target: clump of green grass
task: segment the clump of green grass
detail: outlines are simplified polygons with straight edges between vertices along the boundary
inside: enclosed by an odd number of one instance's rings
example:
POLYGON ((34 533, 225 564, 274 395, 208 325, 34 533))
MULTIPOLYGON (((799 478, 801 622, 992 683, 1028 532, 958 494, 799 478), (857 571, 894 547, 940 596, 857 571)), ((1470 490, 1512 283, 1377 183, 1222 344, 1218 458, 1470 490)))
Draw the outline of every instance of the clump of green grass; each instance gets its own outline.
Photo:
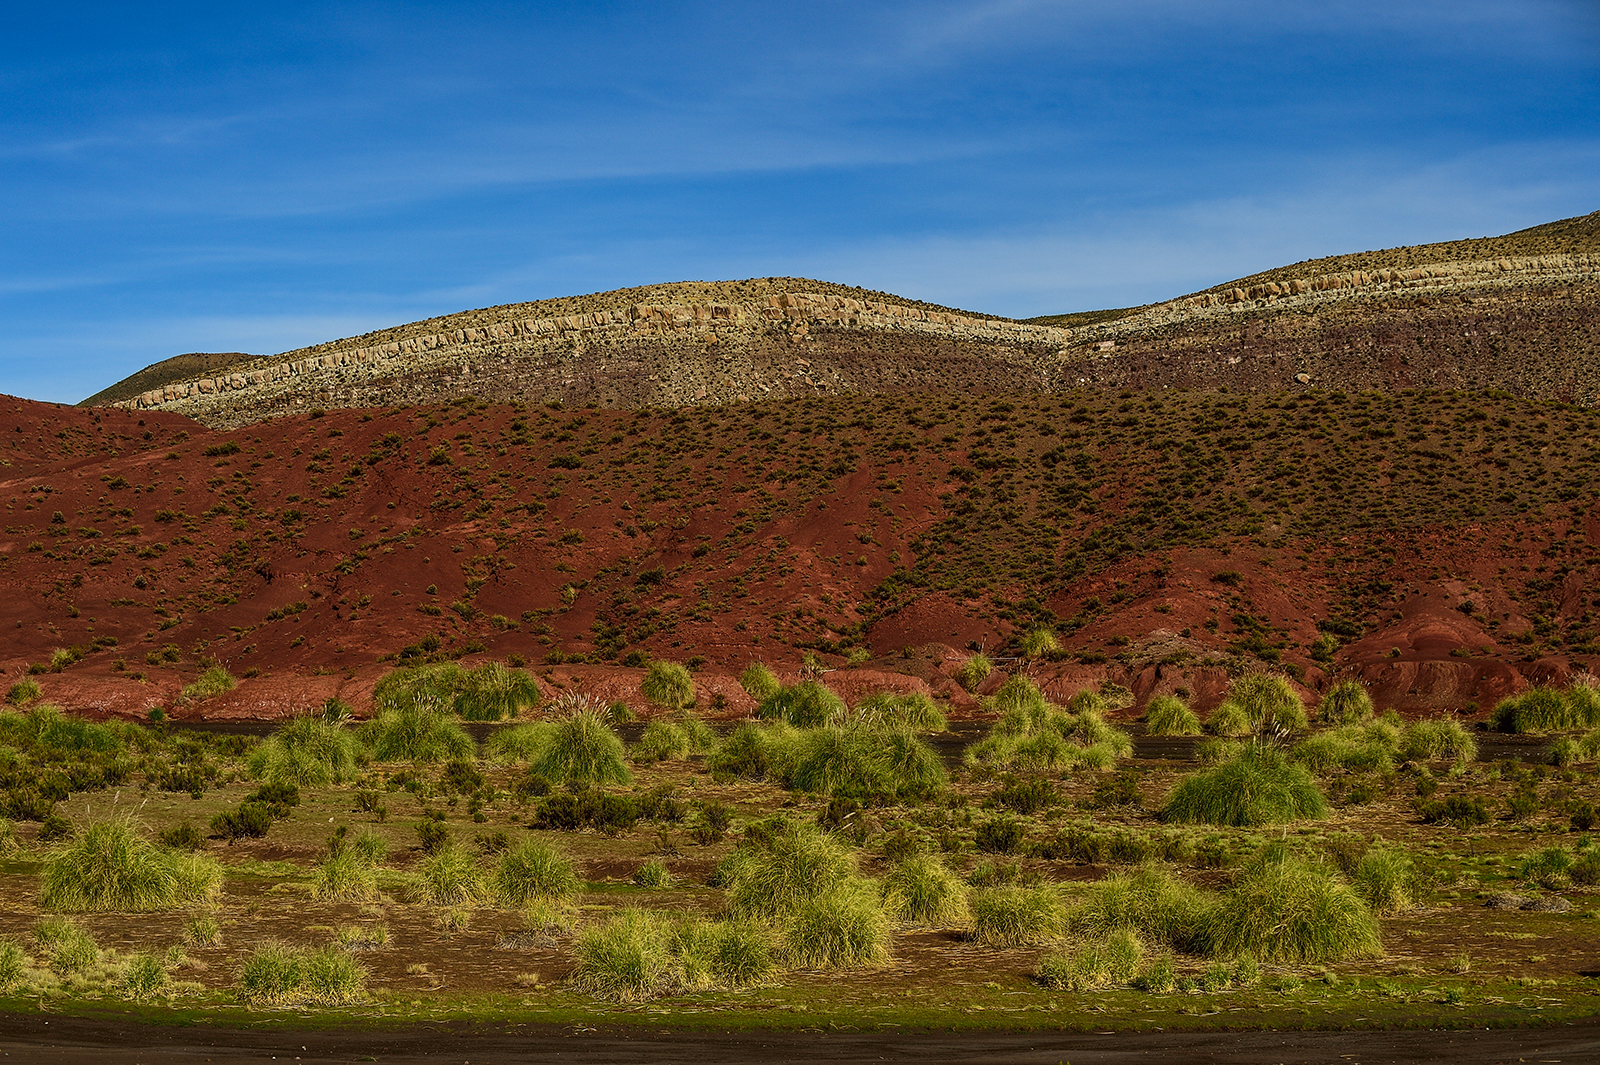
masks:
POLYGON ((973 655, 964 661, 957 671, 956 678, 959 684, 969 692, 975 692, 993 671, 992 659, 981 653, 973 655))
POLYGON ((45 704, 33 706, 22 712, 0 711, 0 742, 21 751, 56 758, 77 753, 112 754, 125 750, 129 737, 138 737, 141 731, 135 726, 114 722, 93 722, 63 713, 59 707, 45 704))
POLYGON ((812 898, 828 892, 856 875, 857 861, 848 848, 813 825, 782 819, 750 826, 744 841, 723 865, 723 880, 729 907, 736 915, 783 920, 812 898))
POLYGON ((8 857, 17 853, 22 849, 22 845, 16 835, 13 823, 8 818, 0 817, 0 857, 8 857))
POLYGON ((857 798, 927 798, 942 789, 948 781, 941 760, 921 739, 906 731, 877 732, 864 729, 832 726, 803 731, 791 738, 777 761, 775 776, 791 789, 831 796, 857 798))
POLYGON ((1400 746, 1402 757, 1415 761, 1436 761, 1448 759, 1461 764, 1477 760, 1478 743, 1458 720, 1444 718, 1414 722, 1404 730, 1400 746))
POLYGON ((128 957, 121 979, 121 989, 126 996, 135 1000, 143 1000, 151 998, 166 990, 170 984, 170 976, 162 959, 148 953, 140 952, 128 957))
POLYGON ((7 993, 20 982, 28 964, 27 954, 20 945, 12 939, 0 939, 0 993, 7 993))
POLYGON ((1356 863, 1351 875, 1352 886, 1373 912, 1388 915, 1402 912, 1412 907, 1416 880, 1415 864, 1403 851, 1382 847, 1375 847, 1366 851, 1356 863))
POLYGON ((1170 695, 1162 695, 1152 698, 1146 708, 1145 720, 1149 736, 1192 736, 1202 734, 1198 717, 1181 699, 1170 695))
POLYGON ((926 694, 920 693, 899 694, 880 692, 863 699, 851 712, 851 720, 866 727, 919 732, 942 732, 948 727, 946 716, 926 694))
POLYGON ((1211 912, 1203 935, 1206 954, 1225 957, 1251 956, 1260 961, 1283 964, 1326 963, 1381 954, 1378 927, 1368 906, 1352 888, 1315 866, 1292 859, 1258 862, 1223 896, 1211 912))
POLYGON ((278 729, 250 753, 245 763, 253 779, 291 783, 301 786, 325 786, 336 783, 344 783, 355 776, 358 762, 359 744, 355 737, 340 725, 320 716, 299 716, 278 729))
POLYGON ((1307 722, 1304 704, 1284 677, 1257 672, 1240 678, 1231 686, 1226 699, 1213 712, 1207 722, 1208 730, 1218 735, 1235 738, 1258 734, 1283 735, 1305 728, 1307 722))
POLYGON ((763 724, 745 722, 735 727, 709 755, 706 764, 714 779, 723 782, 736 778, 759 780, 780 776, 797 732, 782 721, 763 724))
POLYGON ((495 721, 517 717, 525 710, 538 706, 542 695, 534 678, 523 670, 509 668, 499 662, 490 662, 467 672, 452 684, 453 710, 466 721, 495 721))
POLYGON ((221 927, 215 915, 209 914, 202 914, 191 919, 185 923, 182 933, 182 940, 186 945, 207 947, 215 945, 220 941, 221 927))
POLYGON ((547 900, 565 903, 577 897, 583 886, 571 860, 552 847, 529 838, 501 852, 492 877, 494 892, 508 906, 525 906, 537 900, 547 900))
POLYGON ((447 844, 422 860, 418 867, 417 893, 424 902, 440 906, 466 906, 482 904, 490 899, 492 891, 488 878, 478 864, 475 856, 464 849, 453 844, 447 844))
POLYGON ((889 921, 877 894, 868 884, 858 881, 843 881, 827 891, 815 894, 801 903, 789 917, 784 937, 785 956, 798 968, 827 970, 880 966, 889 958, 889 921))
POLYGON ((1306 769, 1291 763, 1277 749, 1253 744, 1230 761, 1184 778, 1171 793, 1161 815, 1165 821, 1243 827, 1255 827, 1306 820, 1319 820, 1328 816, 1328 804, 1306 769))
POLYGON ((759 703, 763 702, 781 690, 782 686, 775 674, 764 663, 752 662, 739 676, 740 685, 750 697, 759 703))
POLYGON ((422 693, 392 700, 379 699, 377 713, 362 729, 360 735, 371 751, 374 759, 381 762, 409 761, 415 763, 433 763, 473 757, 477 748, 471 737, 449 717, 444 702, 437 695, 422 693))
POLYGON ((648 890, 656 891, 668 889, 672 882, 672 877, 664 862, 657 858, 646 860, 635 873, 632 879, 635 884, 648 890))
POLYGON ((1516 864, 1516 871, 1519 878, 1550 890, 1562 890, 1570 886, 1575 859, 1572 853, 1561 847, 1548 847, 1521 857, 1516 864))
POLYGON ((527 763, 536 760, 548 744, 553 725, 549 722, 537 722, 501 728, 492 733, 486 742, 486 757, 491 761, 504 764, 520 762, 527 763))
POLYGON ((1578 737, 1560 737, 1552 746, 1550 758, 1552 763, 1559 766, 1567 766, 1600 760, 1600 728, 1578 737))
POLYGON ((179 695, 179 700, 186 703, 198 702, 232 690, 236 685, 236 681, 226 669, 218 664, 205 669, 196 680, 182 689, 179 695))
POLYGON ((1036 973, 1037 980, 1046 988, 1078 992, 1107 989, 1128 984, 1137 976, 1144 953, 1143 943, 1135 932, 1122 928, 1103 940, 1079 945, 1075 949, 1050 952, 1041 958, 1036 973))
POLYGON ((1578 683, 1564 691, 1546 687, 1536 687, 1501 700, 1494 709, 1490 718, 1491 727, 1510 733, 1539 735, 1577 729, 1591 729, 1600 726, 1600 692, 1590 684, 1578 683))
POLYGON ((282 1007, 329 1007, 351 1004, 364 999, 367 971, 346 952, 333 945, 313 949, 270 942, 257 947, 240 968, 236 983, 238 994, 247 1005, 282 1007))
POLYGON ((38 683, 30 678, 25 678, 10 686, 4 699, 7 705, 15 707, 24 707, 39 699, 41 695, 41 689, 38 683))
POLYGON ((812 729, 843 721, 847 713, 846 705, 838 696, 819 682, 810 679, 793 686, 780 689, 762 701, 756 710, 756 717, 765 720, 781 720, 799 729, 812 729))
POLYGON ((1107 723, 1101 714, 1102 699, 1091 692, 1080 693, 1066 709, 1049 703, 1030 679, 1013 676, 989 699, 989 708, 1001 715, 986 737, 968 747, 964 757, 968 764, 1016 770, 1039 769, 1065 769, 1079 764, 1087 768, 1105 768, 1133 752, 1131 736, 1107 723))
POLYGON ((1369 772, 1391 772, 1394 766, 1394 755, 1400 741, 1399 732, 1381 721, 1370 721, 1362 725, 1345 725, 1314 734, 1296 744, 1291 755, 1294 760, 1316 774, 1325 775, 1340 769, 1369 772))
POLYGON ((745 922, 709 922, 696 918, 679 918, 640 909, 624 909, 603 924, 583 930, 575 946, 576 964, 571 980, 574 986, 591 994, 623 1002, 634 1002, 685 991, 752 986, 766 980, 773 968, 770 938, 762 928, 745 922))
POLYGON ((141 836, 127 818, 116 818, 93 823, 78 831, 69 842, 53 851, 44 863, 40 878, 40 902, 47 909, 74 912, 145 912, 208 900, 221 888, 222 872, 216 861, 201 855, 173 853, 157 847, 141 836))
POLYGON ((884 909, 893 918, 906 922, 947 927, 964 921, 969 915, 966 886, 936 857, 929 855, 912 855, 895 863, 881 881, 884 909))
POLYGON ((1070 914, 1070 925, 1076 933, 1100 940, 1120 931, 1135 932, 1162 941, 1179 950, 1191 949, 1203 924, 1210 902, 1205 893, 1160 866, 1145 865, 1128 872, 1114 872, 1092 886, 1084 899, 1070 914))
POLYGON ((631 757, 636 762, 648 763, 686 758, 690 753, 691 745, 689 737, 684 729, 671 722, 656 719, 648 724, 631 751, 631 757))
POLYGON ((346 848, 328 856, 317 866, 311 888, 313 897, 324 900, 351 902, 375 902, 381 897, 376 865, 352 849, 346 848))
POLYGON ((1010 947, 1044 944, 1058 940, 1064 933, 1068 915, 1061 896, 1054 887, 999 886, 977 889, 971 895, 972 939, 987 946, 1010 947))
POLYGON ((654 660, 649 665, 645 676, 641 682, 641 693, 655 705, 674 711, 681 710, 694 702, 694 687, 692 677, 688 669, 681 665, 663 660, 654 660))
POLYGON ((1371 718, 1375 711, 1371 697, 1364 685, 1356 679, 1348 678, 1334 684, 1319 701, 1317 715, 1321 722, 1337 725, 1354 725, 1363 723, 1371 718))
POLYGON ((48 918, 36 924, 32 932, 36 947, 52 970, 60 976, 87 972, 100 961, 101 951, 91 935, 75 922, 66 918, 48 918))
POLYGON ((1042 626, 1031 630, 1023 636, 1018 645, 1024 657, 1034 659, 1046 657, 1060 652, 1061 645, 1054 631, 1048 627, 1042 626))
POLYGON ((633 779, 626 765, 623 741, 598 712, 584 708, 554 723, 542 748, 530 764, 531 771, 554 783, 593 784, 620 784, 633 779))

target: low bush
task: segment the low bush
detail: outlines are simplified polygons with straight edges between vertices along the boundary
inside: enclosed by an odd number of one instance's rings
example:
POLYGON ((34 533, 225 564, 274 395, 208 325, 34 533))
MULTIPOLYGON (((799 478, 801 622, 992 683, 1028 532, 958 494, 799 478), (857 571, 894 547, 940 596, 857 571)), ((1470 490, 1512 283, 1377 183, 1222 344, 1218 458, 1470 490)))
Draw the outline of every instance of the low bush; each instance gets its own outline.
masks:
POLYGON ((1570 886, 1572 881, 1571 874, 1575 861, 1573 854, 1564 848, 1550 847, 1525 855, 1518 860, 1516 870, 1518 877, 1530 883, 1536 884, 1548 890, 1562 890, 1570 886))
POLYGON ((1067 911, 1059 894, 1053 886, 1035 887, 993 887, 974 890, 970 899, 973 939, 987 946, 1002 947, 1028 946, 1053 942, 1061 937, 1066 927, 1067 911))
POLYGON ((47 857, 40 875, 40 903, 47 909, 73 912, 152 911, 209 900, 219 891, 223 874, 215 861, 200 855, 174 853, 157 847, 141 836, 127 819, 110 819, 90 824, 79 831, 71 841, 47 857))
POLYGON ((1317 716, 1319 721, 1335 725, 1352 725, 1364 723, 1374 715, 1374 705, 1368 691, 1360 681, 1350 678, 1337 682, 1326 692, 1318 703, 1317 716))
POLYGON ((1368 906, 1354 890, 1318 868, 1292 859, 1261 862, 1245 874, 1218 902, 1209 915, 1203 935, 1205 954, 1234 958, 1247 954, 1260 961, 1283 964, 1327 963, 1381 954, 1377 925, 1368 906))
POLYGON ((308 1006, 327 1007, 351 1004, 363 999, 367 972, 348 953, 332 945, 315 949, 270 942, 255 949, 241 967, 235 984, 240 997, 247 1005, 282 1007, 308 1006))
POLYGON ((1432 824, 1445 823, 1460 829, 1476 827, 1489 823, 1490 815, 1482 797, 1455 795, 1442 800, 1422 801, 1416 805, 1417 812, 1424 822, 1432 824))
POLYGON ((961 922, 968 916, 967 889, 955 875, 936 858, 928 855, 913 855, 895 863, 880 882, 885 911, 897 920, 928 925, 948 926, 961 922))
POLYGON ((1001 814, 990 818, 979 824, 975 831, 975 845, 979 851, 997 854, 1012 854, 1020 850, 1026 831, 1024 826, 1017 818, 1001 814))
POLYGON ((1151 699, 1146 708, 1145 719, 1148 734, 1155 736, 1192 736, 1202 734, 1198 717, 1182 700, 1170 695, 1162 695, 1151 699))
POLYGON ((1165 821, 1240 827, 1256 827, 1305 820, 1319 820, 1328 816, 1328 805, 1307 770, 1291 763, 1275 748, 1252 745, 1231 761, 1183 779, 1172 792, 1161 815, 1165 821))

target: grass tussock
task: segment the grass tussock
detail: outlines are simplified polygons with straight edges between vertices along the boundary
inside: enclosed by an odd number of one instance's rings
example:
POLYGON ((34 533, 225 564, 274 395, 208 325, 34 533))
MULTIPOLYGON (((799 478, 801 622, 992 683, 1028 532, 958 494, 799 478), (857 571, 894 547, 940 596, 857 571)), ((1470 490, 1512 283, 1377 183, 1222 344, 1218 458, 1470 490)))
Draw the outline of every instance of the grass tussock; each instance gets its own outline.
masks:
POLYGON ((1140 937, 1133 930, 1121 929, 1100 940, 1080 944, 1071 949, 1052 951, 1041 958, 1035 974, 1039 983, 1049 989, 1079 992, 1108 989, 1129 984, 1138 975, 1145 951, 1140 937))
POLYGON ((1101 697, 1089 692, 1081 693, 1065 708, 1049 703, 1030 679, 1013 676, 988 701, 989 708, 1001 715, 987 736, 968 747, 964 757, 968 764, 1013 770, 1060 770, 1078 766, 1103 769, 1132 754, 1132 737, 1104 721, 1101 697))
POLYGON ((218 893, 222 879, 220 865, 204 855, 175 853, 158 847, 142 837, 128 819, 108 819, 85 826, 46 859, 40 877, 40 903, 47 909, 69 912, 147 912, 207 901, 218 893))
POLYGON ((505 905, 525 907, 536 901, 569 902, 579 894, 583 885, 571 860, 549 845, 529 839, 508 848, 500 854, 492 876, 492 886, 495 894, 505 905))
POLYGON ((1400 741, 1400 731, 1381 721, 1369 721, 1360 725, 1346 725, 1313 734, 1295 745, 1290 757, 1316 775, 1326 775, 1339 770, 1386 773, 1392 771, 1400 741))
POLYGON ((1155 736, 1193 736, 1201 734, 1200 722, 1196 714, 1180 699, 1174 696, 1162 695, 1151 699, 1146 709, 1145 718, 1148 734, 1155 736))
POLYGON ((365 903, 376 902, 381 898, 377 862, 369 852, 352 846, 346 846, 328 855, 317 867, 312 883, 312 896, 320 900, 365 903))
POLYGON ((431 905, 449 907, 480 905, 489 901, 494 896, 490 880, 478 863, 476 856, 464 849, 453 844, 447 844, 424 858, 417 867, 416 892, 421 901, 431 905))
POLYGON ((1205 953, 1223 957, 1249 955, 1263 962, 1282 964, 1325 963, 1380 955, 1381 949, 1377 925, 1369 907, 1354 890, 1321 868, 1291 859, 1262 862, 1245 874, 1211 911, 1204 934, 1205 953))
POLYGON ((973 655, 964 661, 957 671, 956 678, 959 684, 969 692, 976 692, 993 671, 993 661, 983 653, 973 655))
POLYGON ((1477 742, 1462 724, 1454 719, 1442 718, 1415 722, 1406 728, 1401 736, 1400 753, 1402 758, 1415 761, 1438 761, 1449 760, 1461 764, 1475 761, 1478 753, 1477 742))
POLYGON ((1253 744, 1228 762, 1185 778, 1173 789, 1160 816, 1168 822, 1208 824, 1237 827, 1255 827, 1327 818, 1330 808, 1307 769, 1288 761, 1277 749, 1253 744))
POLYGON ((453 710, 466 721, 496 721, 515 718, 540 704, 542 697, 537 683, 532 676, 520 669, 511 669, 497 662, 490 662, 466 672, 453 693, 453 710))
POLYGON ((894 864, 881 881, 883 908, 893 918, 903 922, 947 928, 961 923, 970 915, 967 886, 937 858, 930 855, 912 855, 894 864))
POLYGON ((783 940, 785 956, 796 968, 826 970, 881 966, 889 959, 890 922, 877 893, 865 882, 852 880, 839 883, 829 890, 815 894, 800 904, 789 917, 783 940))
POLYGON ((708 756, 706 764, 714 779, 723 782, 734 779, 761 780, 781 775, 797 733, 793 728, 781 722, 762 724, 747 722, 737 725, 708 756))
POLYGON ((542 747, 530 761, 530 770, 551 782, 595 785, 627 783, 633 778, 625 762, 625 752, 622 740, 599 713, 591 709, 582 709, 552 724, 542 747))
POLYGON ((904 731, 884 733, 858 728, 830 726, 800 732, 791 737, 775 762, 775 777, 791 789, 815 794, 849 798, 920 799, 934 795, 947 784, 947 775, 937 754, 915 735, 904 731))
POLYGON ((279 728, 249 755, 246 761, 247 772, 256 780, 290 783, 303 787, 320 786, 346 782, 354 777, 359 762, 360 746, 355 736, 338 723, 319 715, 300 716, 279 728))
POLYGON ((1320 722, 1336 725, 1357 725, 1365 722, 1373 717, 1375 710, 1370 694, 1361 682, 1351 677, 1332 685, 1318 702, 1317 717, 1320 722))
POLYGON ((392 762, 434 763, 472 757, 476 751, 475 741, 449 716, 447 705, 438 697, 429 693, 419 693, 407 698, 379 699, 377 713, 362 729, 360 734, 376 761, 392 762))
POLYGON ((687 758, 691 751, 691 741, 685 729, 674 723, 662 720, 655 720, 647 724, 639 740, 630 750, 630 757, 637 763, 649 763, 687 758))
POLYGON ((364 999, 367 971, 345 951, 334 945, 314 949, 269 942, 255 949, 240 968, 236 982, 236 989, 242 1001, 251 1006, 294 1007, 331 1007, 352 1004, 364 999))
POLYGON ((582 931, 574 948, 576 963, 570 982, 578 989, 614 1001, 635 1002, 677 993, 748 987, 764 982, 775 968, 770 932, 758 925, 741 921, 719 922, 628 908, 597 926, 582 931))
POLYGON ((553 725, 549 722, 538 722, 511 726, 498 729, 490 735, 485 744, 485 756, 490 761, 503 764, 528 763, 536 759, 547 746, 553 725))
POLYGON ((218 665, 213 665, 202 672, 198 678, 180 691, 179 700, 185 703, 199 702, 232 690, 237 685, 234 677, 224 668, 218 665))
POLYGON ((1061 938, 1066 928, 1068 913, 1059 892, 1052 886, 1027 887, 999 886, 975 890, 970 898, 972 939, 984 945, 995 947, 1017 947, 1051 943, 1061 938))
POLYGON ((764 663, 752 662, 739 676, 739 683, 746 693, 756 702, 761 703, 781 690, 782 686, 775 674, 764 663))
POLYGON ((778 720, 800 729, 812 729, 844 721, 848 712, 844 701, 818 681, 809 680, 793 686, 782 688, 761 701, 756 710, 756 717, 765 720, 778 720))
POLYGON ((730 910, 738 916, 785 920, 812 898, 830 892, 857 874, 856 856, 836 838, 811 825, 783 819, 751 825, 745 840, 722 865, 722 877, 730 910))
POLYGON ((1356 863, 1350 877, 1351 885, 1373 913, 1384 915, 1396 914, 1411 908, 1414 902, 1417 878, 1414 862, 1403 852, 1392 848, 1375 847, 1366 851, 1356 863))
POLYGON ((1119 932, 1134 932, 1180 950, 1192 950, 1203 925, 1211 901, 1205 893, 1160 866, 1147 865, 1128 872, 1114 872, 1092 886, 1082 902, 1071 912, 1070 922, 1073 932, 1092 939, 1103 939, 1119 932))
POLYGON ((1588 683, 1575 683, 1565 690, 1543 687, 1536 687, 1501 700, 1495 707, 1490 718, 1491 727, 1506 733, 1541 735, 1557 732, 1600 727, 1600 690, 1588 683))
POLYGON ((850 717, 853 723, 870 729, 904 730, 915 732, 942 732, 949 726, 946 717, 930 697, 922 693, 910 693, 900 694, 880 692, 863 699, 851 712, 850 717))
POLYGON ((641 692, 652 704, 677 712, 692 704, 695 698, 693 679, 688 669, 681 665, 663 660, 654 660, 649 665, 645 676, 641 682, 641 692))
POLYGON ((1306 728, 1307 720, 1304 704, 1285 678, 1273 674, 1255 673, 1241 677, 1233 683, 1226 698, 1213 712, 1207 721, 1207 729, 1217 735, 1234 738, 1256 735, 1285 735, 1306 728))

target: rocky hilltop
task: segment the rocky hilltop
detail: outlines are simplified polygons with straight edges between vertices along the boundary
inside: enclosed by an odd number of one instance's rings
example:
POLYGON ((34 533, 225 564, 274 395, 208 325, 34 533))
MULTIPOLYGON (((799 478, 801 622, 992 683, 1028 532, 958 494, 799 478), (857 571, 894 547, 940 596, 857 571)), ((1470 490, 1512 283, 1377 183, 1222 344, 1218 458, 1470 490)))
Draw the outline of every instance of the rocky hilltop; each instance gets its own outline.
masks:
POLYGON ((824 394, 1056 392, 1079 387, 1272 391, 1317 388, 1364 390, 1495 388, 1526 397, 1593 405, 1600 352, 1600 212, 1498 237, 1346 255, 1283 267, 1145 308, 1014 321, 823 282, 790 278, 656 286, 464 312, 268 357, 184 356, 150 367, 84 402, 183 413, 216 428, 235 427, 301 409, 366 408, 445 402, 467 394, 488 401, 536 401, 618 408, 669 407, 824 394))

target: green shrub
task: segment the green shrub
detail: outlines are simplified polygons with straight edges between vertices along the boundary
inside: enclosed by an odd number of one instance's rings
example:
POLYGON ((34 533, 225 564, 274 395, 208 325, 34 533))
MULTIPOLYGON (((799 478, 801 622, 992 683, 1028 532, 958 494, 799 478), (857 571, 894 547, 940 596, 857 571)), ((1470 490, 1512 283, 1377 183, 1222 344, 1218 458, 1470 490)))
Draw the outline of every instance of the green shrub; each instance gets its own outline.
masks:
POLYGON ((653 858, 643 862, 632 878, 635 884, 648 890, 658 891, 667 889, 671 885, 672 877, 664 862, 657 858, 653 858))
POLYGON ((1039 627, 1029 631, 1020 641, 1019 645, 1023 656, 1032 659, 1042 658, 1060 653, 1061 647, 1060 643, 1053 630, 1048 627, 1039 627))
POLYGON ((1305 820, 1319 820, 1328 816, 1328 805, 1307 770, 1286 760, 1277 749, 1252 745, 1231 761, 1183 779, 1173 790, 1161 815, 1168 822, 1199 823, 1237 827, 1255 827, 1305 820))
POLYGON ((472 738, 447 716, 446 706, 439 698, 431 695, 420 695, 386 705, 380 700, 377 714, 361 729, 361 737, 370 749, 375 760, 382 762, 432 763, 473 756, 477 748, 472 738))
POLYGON ((1490 717, 1491 726, 1503 732, 1538 735, 1567 730, 1600 727, 1600 692, 1588 684, 1573 684, 1566 692, 1540 686, 1506 698, 1496 705, 1490 717))
POLYGON ((182 689, 179 696, 181 702, 197 702, 232 690, 236 684, 235 679, 222 666, 212 666, 202 672, 196 680, 182 689))
POLYGON ((869 696, 858 704, 850 715, 853 721, 865 727, 918 732, 942 732, 948 727, 946 716, 928 695, 920 693, 897 694, 882 692, 869 696))
POLYGON ((843 798, 925 798, 941 790, 948 780, 941 760, 925 743, 911 733, 900 731, 879 733, 857 728, 823 727, 801 732, 789 741, 774 775, 791 789, 843 798))
POLYGON ((1394 753, 1400 740, 1393 729, 1380 722, 1369 722, 1364 725, 1345 725, 1309 736, 1295 745, 1292 752, 1293 760, 1320 776, 1340 770, 1387 773, 1394 769, 1394 753))
POLYGON ((315 949, 270 942, 256 948, 240 968, 236 984, 240 998, 248 1005, 282 1007, 331 1007, 359 1002, 364 996, 367 971, 344 951, 333 945, 315 949))
POLYGON ((693 680, 687 668, 679 664, 658 660, 651 662, 641 683, 641 693, 654 704, 673 711, 681 710, 695 701, 693 680))
POLYGON ((352 849, 347 848, 325 858, 317 867, 312 884, 312 894, 314 898, 331 901, 354 902, 376 902, 381 896, 375 864, 352 849))
POLYGON ((547 742, 531 765, 531 771, 554 783, 589 784, 619 784, 629 782, 632 778, 624 759, 624 745, 614 730, 594 710, 581 710, 554 724, 547 742))
POLYGON ((25 678, 10 687, 5 697, 5 704, 16 707, 23 707, 37 700, 42 693, 39 684, 30 678, 25 678))
POLYGON ((1476 760, 1478 747, 1476 741, 1458 721, 1446 718, 1415 722, 1404 730, 1400 752, 1405 759, 1417 761, 1434 761, 1450 759, 1460 764, 1476 760))
POLYGON ((889 953, 889 922, 877 895, 868 884, 857 881, 844 881, 801 902, 790 916, 784 937, 785 955, 798 968, 825 970, 877 966, 887 963, 889 953))
POLYGON ((1383 914, 1399 913, 1411 907, 1416 878, 1414 864, 1404 852, 1385 848, 1371 848, 1355 864, 1351 876, 1352 885, 1363 900, 1374 913, 1383 914))
POLYGON ((1081 945, 1071 951, 1054 951, 1042 957, 1035 975, 1043 986, 1052 989, 1078 992, 1107 989, 1129 984, 1138 973, 1145 949, 1136 932, 1124 929, 1115 932, 1101 941, 1081 945))
POLYGON ((112 819, 92 823, 78 832, 71 842, 56 850, 45 860, 40 879, 40 903, 47 909, 75 912, 138 912, 158 910, 213 898, 221 886, 222 872, 216 862, 203 856, 178 854, 158 848, 139 835, 127 819, 112 819))
POLYGON ((572 862, 553 847, 535 840, 525 840, 501 853, 493 875, 493 886, 496 894, 505 905, 522 906, 539 899, 567 902, 576 897, 582 889, 583 883, 576 873, 572 862))
POLYGON ((1417 812, 1427 824, 1446 823, 1460 829, 1480 826, 1489 823, 1490 817, 1482 797, 1454 795, 1442 801, 1421 802, 1417 806, 1417 812))
POLYGON ((968 915, 967 890, 960 880, 936 858, 928 855, 913 855, 896 862, 881 881, 885 912, 901 921, 941 926, 948 926, 963 921, 968 915))
POLYGON ((993 663, 986 655, 979 653, 973 655, 964 661, 957 671, 956 680, 967 692, 975 692, 993 671, 993 663))
POLYGON ((752 699, 759 703, 763 702, 781 690, 782 685, 770 669, 762 663, 752 662, 739 676, 740 685, 752 699))
POLYGON ((975 890, 970 899, 973 938, 984 945, 998 947, 1028 946, 1053 942, 1061 937, 1066 926, 1067 912, 1057 889, 1047 886, 1037 887, 992 887, 975 890))
POLYGON ((690 740, 684 729, 669 722, 658 720, 649 723, 644 730, 638 743, 633 746, 631 754, 634 761, 646 763, 687 758, 690 752, 690 740))
POLYGON ((789 726, 780 722, 763 725, 745 722, 736 726, 708 756, 706 765, 715 780, 722 782, 737 778, 759 780, 781 776, 797 733, 789 726))
POLYGON ((1374 705, 1368 691, 1360 681, 1350 678, 1334 684, 1322 697, 1318 704, 1318 721, 1336 725, 1351 725, 1364 723, 1374 715, 1374 705))
POLYGON ((817 681, 805 681, 792 687, 782 688, 762 701, 756 710, 756 717, 766 720, 781 720, 799 729, 810 729, 841 722, 845 719, 847 708, 839 697, 817 681))
POLYGON ((1550 890, 1561 890, 1570 886, 1572 869, 1575 863, 1573 854, 1562 847, 1551 847, 1523 856, 1516 865, 1517 875, 1522 879, 1550 890))
POLYGON ((1325 963, 1381 954, 1377 925, 1368 906, 1354 890, 1313 866, 1293 860, 1260 863, 1244 875, 1230 891, 1224 894, 1211 912, 1203 935, 1206 954, 1232 958, 1247 954, 1261 961, 1283 964, 1325 963))
POLYGON ((1162 695, 1151 699, 1146 709, 1145 719, 1148 734, 1155 736, 1188 736, 1199 735, 1201 731, 1199 719, 1182 700, 1170 695, 1162 695))
POLYGON ((253 779, 287 782, 305 786, 325 786, 336 783, 345 783, 355 776, 359 746, 355 737, 339 725, 330 722, 321 716, 301 716, 278 729, 249 755, 245 764, 253 779))

